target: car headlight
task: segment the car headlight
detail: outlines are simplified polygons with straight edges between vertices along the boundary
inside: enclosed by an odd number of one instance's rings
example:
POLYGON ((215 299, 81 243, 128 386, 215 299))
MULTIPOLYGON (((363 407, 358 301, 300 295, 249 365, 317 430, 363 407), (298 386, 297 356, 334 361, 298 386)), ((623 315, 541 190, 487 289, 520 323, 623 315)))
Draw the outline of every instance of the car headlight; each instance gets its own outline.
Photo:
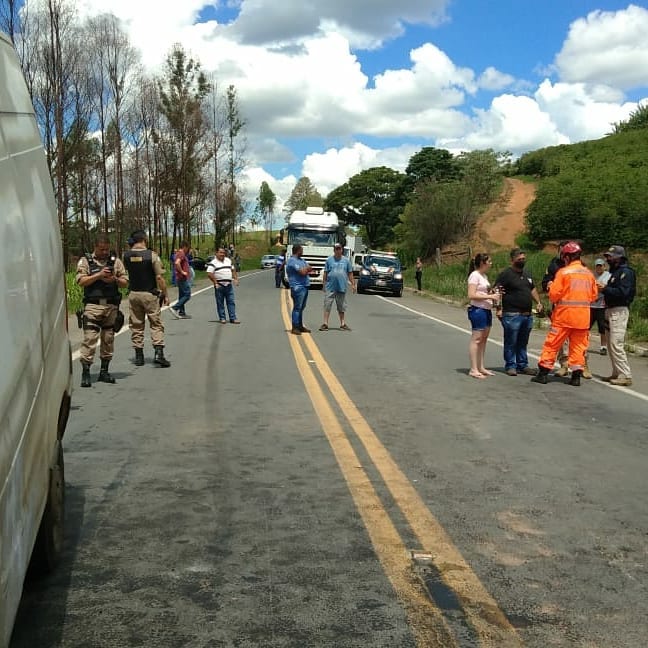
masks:
POLYGON ((394 279, 401 280, 403 278, 402 273, 395 273, 394 275, 394 279))
POLYGON ((369 276, 370 274, 369 270, 368 270, 364 268, 362 270, 361 268, 360 274, 364 276, 369 276))

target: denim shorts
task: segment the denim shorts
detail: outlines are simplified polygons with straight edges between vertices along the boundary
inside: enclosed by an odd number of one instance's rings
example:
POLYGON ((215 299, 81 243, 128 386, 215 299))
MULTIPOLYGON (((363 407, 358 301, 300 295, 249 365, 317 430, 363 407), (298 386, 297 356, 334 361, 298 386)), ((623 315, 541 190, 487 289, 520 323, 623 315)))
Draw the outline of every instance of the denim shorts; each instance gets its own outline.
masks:
POLYGON ((480 331, 492 327, 492 310, 473 306, 468 306, 468 317, 471 323, 473 331, 480 331))

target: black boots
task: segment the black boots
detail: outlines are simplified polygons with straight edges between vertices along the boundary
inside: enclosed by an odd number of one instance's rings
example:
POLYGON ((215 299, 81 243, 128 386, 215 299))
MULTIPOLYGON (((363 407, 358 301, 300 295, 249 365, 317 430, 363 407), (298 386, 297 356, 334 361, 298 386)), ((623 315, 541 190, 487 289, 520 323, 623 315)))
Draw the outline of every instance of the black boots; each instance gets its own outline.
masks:
POLYGON ((568 383, 572 386, 580 386, 580 381, 582 374, 583 376, 583 371, 581 370, 573 370, 570 379, 568 383))
POLYGON ((155 345, 155 350, 154 363, 159 366, 164 368, 171 367, 170 363, 164 356, 164 347, 160 345, 155 345))
POLYGON ((536 375, 531 378, 531 382, 534 382, 542 384, 547 384, 548 380, 549 369, 545 368, 546 367, 539 366, 537 375, 536 375))
POLYGON ((98 379, 99 382, 103 382, 111 384, 115 384, 116 381, 108 371, 109 366, 110 362, 110 359, 101 359, 101 367, 98 379))
POLYGON ((81 387, 88 388, 92 386, 91 383, 90 369, 91 365, 90 363, 82 362, 82 372, 81 387))
POLYGON ((135 359, 134 364, 137 366, 142 366, 145 364, 144 355, 144 350, 141 348, 135 348, 135 359))

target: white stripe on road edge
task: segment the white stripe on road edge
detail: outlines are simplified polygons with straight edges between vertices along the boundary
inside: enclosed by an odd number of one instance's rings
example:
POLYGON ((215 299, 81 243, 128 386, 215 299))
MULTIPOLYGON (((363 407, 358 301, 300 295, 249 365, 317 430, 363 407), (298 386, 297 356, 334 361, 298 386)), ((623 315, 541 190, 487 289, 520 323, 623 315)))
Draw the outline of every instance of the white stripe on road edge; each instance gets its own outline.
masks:
MULTIPOLYGON (((239 280, 248 277, 265 272, 266 271, 260 270, 257 271, 248 273, 248 274, 239 276, 239 280)), ((198 295, 208 290, 213 290, 213 286, 211 285, 192 293, 192 298, 194 295, 198 295)), ((125 325, 120 331, 115 334, 115 338, 116 337, 130 330, 129 329, 125 322, 125 325)), ((77 349, 72 355, 72 360, 75 361, 80 358, 80 350, 77 349)), ((169 306, 165 306, 161 308, 161 313, 167 310, 171 307, 171 303, 169 306)))
MULTIPOLYGON (((428 319, 437 323, 464 333, 471 336, 471 330, 455 325, 404 305, 393 300, 388 299, 380 295, 374 296, 386 302, 411 313, 428 319)), ((648 402, 648 396, 640 393, 627 387, 623 387, 612 385, 593 376, 592 380, 607 387, 626 393, 639 399, 648 402)), ((489 338, 488 342, 503 348, 503 342, 489 338)), ((532 353, 528 353, 529 356, 539 361, 539 356, 532 353)))

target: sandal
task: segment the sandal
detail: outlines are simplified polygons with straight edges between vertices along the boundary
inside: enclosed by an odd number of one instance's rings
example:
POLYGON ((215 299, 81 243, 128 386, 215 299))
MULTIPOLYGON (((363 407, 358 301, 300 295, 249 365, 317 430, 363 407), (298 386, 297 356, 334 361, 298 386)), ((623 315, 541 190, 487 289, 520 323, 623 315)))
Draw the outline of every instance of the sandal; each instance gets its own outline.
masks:
POLYGON ((329 328, 327 324, 323 324, 319 327, 319 331, 327 331, 329 328))
POLYGON ((347 331, 351 331, 351 328, 346 324, 344 324, 340 326, 340 330, 347 331))

